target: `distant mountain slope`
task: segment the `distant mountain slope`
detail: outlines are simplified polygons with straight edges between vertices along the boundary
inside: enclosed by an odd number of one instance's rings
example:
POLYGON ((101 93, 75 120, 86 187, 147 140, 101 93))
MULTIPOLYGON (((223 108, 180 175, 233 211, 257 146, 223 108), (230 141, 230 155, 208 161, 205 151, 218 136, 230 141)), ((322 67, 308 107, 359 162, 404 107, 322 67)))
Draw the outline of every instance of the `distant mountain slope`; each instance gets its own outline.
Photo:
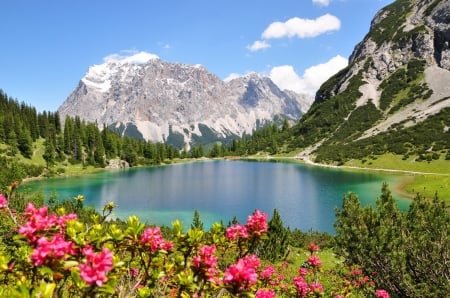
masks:
POLYGON ((349 159, 391 152, 404 155, 407 159, 411 154, 420 158, 438 157, 443 152, 450 158, 450 1, 410 0, 397 0, 377 13, 372 22, 369 33, 355 48, 349 60, 349 65, 324 83, 317 92, 315 100, 311 108, 294 128, 294 136, 289 142, 290 148, 305 148, 298 156, 308 157, 313 151, 317 161, 328 162, 344 162, 349 159))
POLYGON ((92 66, 76 88, 58 110, 63 120, 66 115, 79 116, 84 120, 111 127, 124 134, 131 135, 153 141, 165 141, 180 148, 187 144, 204 144, 216 141, 240 137, 245 134, 251 134, 253 130, 269 122, 286 118, 292 122, 297 122, 302 114, 302 110, 307 110, 313 99, 306 96, 280 90, 269 78, 254 74, 249 75, 225 82, 209 72, 203 66, 164 62, 158 59, 150 59, 147 63, 139 64, 124 62, 107 62, 103 64, 92 66))

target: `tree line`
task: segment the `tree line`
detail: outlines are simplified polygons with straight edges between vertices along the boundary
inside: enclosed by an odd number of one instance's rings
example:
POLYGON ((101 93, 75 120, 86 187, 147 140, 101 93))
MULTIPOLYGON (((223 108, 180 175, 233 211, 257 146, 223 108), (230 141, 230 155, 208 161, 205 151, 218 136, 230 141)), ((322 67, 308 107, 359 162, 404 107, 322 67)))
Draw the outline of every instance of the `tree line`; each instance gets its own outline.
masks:
MULTIPOLYGON (((46 163, 45 168, 49 169, 54 165, 61 163, 81 164, 85 166, 104 167, 109 159, 118 158, 125 160, 132 166, 141 164, 145 165, 158 164, 180 157, 179 149, 164 143, 154 143, 129 137, 124 137, 104 126, 100 129, 96 123, 86 122, 78 117, 66 117, 63 125, 58 112, 37 112, 35 108, 8 95, 0 88, 0 162, 3 166, 0 177, 14 178, 18 180, 28 176, 39 176, 44 169, 31 162, 25 160, 31 161, 34 155, 41 154, 46 163), (20 162, 17 158, 18 154, 23 155, 25 162, 20 162), (39 140, 43 142, 43 151, 38 144, 39 140)), ((187 152, 183 157, 190 157, 191 152, 187 152)))

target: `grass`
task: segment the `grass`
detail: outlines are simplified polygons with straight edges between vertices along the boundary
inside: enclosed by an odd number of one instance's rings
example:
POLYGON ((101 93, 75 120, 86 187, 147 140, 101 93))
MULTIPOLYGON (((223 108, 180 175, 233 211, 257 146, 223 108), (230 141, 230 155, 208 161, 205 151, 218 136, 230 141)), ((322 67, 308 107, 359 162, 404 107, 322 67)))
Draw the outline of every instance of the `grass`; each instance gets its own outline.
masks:
POLYGON ((345 166, 363 167, 369 169, 377 169, 398 170, 413 173, 401 188, 412 196, 418 193, 426 197, 432 197, 437 193, 440 198, 445 201, 447 205, 450 205, 450 160, 445 160, 442 155, 439 160, 417 162, 411 158, 407 160, 402 160, 402 156, 391 154, 385 154, 374 159, 369 159, 365 162, 358 160, 353 160, 345 163, 345 166))
POLYGON ((414 161, 412 157, 407 160, 403 160, 401 155, 395 155, 391 153, 378 156, 374 159, 368 158, 365 162, 360 160, 352 160, 345 163, 345 166, 353 166, 362 167, 370 169, 382 169, 395 170, 415 172, 435 174, 450 175, 450 160, 446 160, 442 157, 438 160, 434 160, 430 162, 423 161, 421 162, 414 161))
MULTIPOLYGON (((325 270, 330 270, 335 268, 337 264, 341 263, 343 260, 338 259, 333 252, 332 249, 319 250, 318 255, 322 263, 322 268, 325 270)), ((310 255, 310 253, 302 248, 293 248, 288 258, 288 262, 296 268, 300 268, 310 255)))

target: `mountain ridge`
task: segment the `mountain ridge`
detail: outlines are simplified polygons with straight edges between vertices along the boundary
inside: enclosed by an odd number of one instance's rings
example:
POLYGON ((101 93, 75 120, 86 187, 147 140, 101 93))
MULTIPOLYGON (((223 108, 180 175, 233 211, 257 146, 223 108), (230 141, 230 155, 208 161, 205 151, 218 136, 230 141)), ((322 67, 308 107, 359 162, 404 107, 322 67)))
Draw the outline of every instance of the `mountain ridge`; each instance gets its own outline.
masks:
POLYGON ((123 134, 130 134, 148 140, 159 142, 169 142, 180 148, 186 145, 219 141, 225 141, 230 138, 236 138, 251 134, 253 130, 273 121, 280 121, 285 118, 292 123, 296 122, 307 108, 312 100, 305 95, 298 95, 293 92, 280 90, 269 78, 254 73, 225 82, 201 66, 166 62, 153 57, 143 64, 109 62, 99 65, 91 66, 86 74, 80 81, 77 87, 60 107, 58 111, 63 119, 67 116, 78 116, 87 121, 97 122, 99 126, 105 125, 123 134))

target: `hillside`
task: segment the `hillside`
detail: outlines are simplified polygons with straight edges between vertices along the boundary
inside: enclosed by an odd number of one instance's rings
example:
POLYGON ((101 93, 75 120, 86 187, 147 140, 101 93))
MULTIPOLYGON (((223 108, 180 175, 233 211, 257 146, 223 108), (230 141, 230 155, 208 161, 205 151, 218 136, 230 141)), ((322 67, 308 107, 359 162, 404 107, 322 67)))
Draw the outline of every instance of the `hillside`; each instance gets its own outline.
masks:
POLYGON ((287 142, 287 146, 292 150, 300 151, 299 157, 314 159, 318 162, 342 164, 353 159, 368 159, 387 153, 391 153, 402 156, 404 160, 429 161, 442 158, 450 159, 450 83, 450 49, 448 43, 450 39, 450 1, 399 0, 377 12, 372 22, 370 30, 363 40, 356 46, 350 58, 348 67, 339 72, 323 84, 318 91, 312 107, 292 129, 292 135, 287 142))

